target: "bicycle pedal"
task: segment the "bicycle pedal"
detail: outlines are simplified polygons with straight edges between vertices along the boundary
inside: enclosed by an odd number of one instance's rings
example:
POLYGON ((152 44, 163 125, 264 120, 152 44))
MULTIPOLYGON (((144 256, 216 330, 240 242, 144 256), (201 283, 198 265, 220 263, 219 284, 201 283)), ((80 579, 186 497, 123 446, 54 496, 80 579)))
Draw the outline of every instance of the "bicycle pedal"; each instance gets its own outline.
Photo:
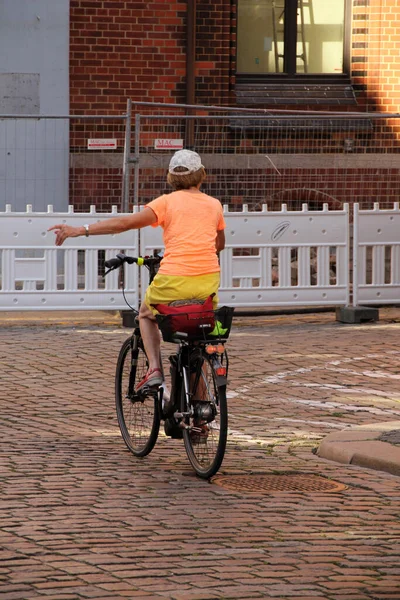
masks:
POLYGON ((143 390, 150 391, 148 390, 154 391, 158 391, 161 385, 162 384, 150 384, 146 383, 143 387, 141 387, 139 391, 143 390))
POLYGON ((190 428, 190 432, 202 434, 200 433, 203 433, 203 429, 198 427, 193 426, 191 427, 190 428))
POLYGON ((158 392, 159 386, 145 386, 140 389, 140 390, 136 392, 136 396, 141 399, 143 399, 151 395, 155 397, 157 396, 158 392))
POLYGON ((173 417, 178 420, 178 419, 182 419, 190 416, 190 413, 188 412, 180 412, 176 411, 178 412, 174 412, 173 417))

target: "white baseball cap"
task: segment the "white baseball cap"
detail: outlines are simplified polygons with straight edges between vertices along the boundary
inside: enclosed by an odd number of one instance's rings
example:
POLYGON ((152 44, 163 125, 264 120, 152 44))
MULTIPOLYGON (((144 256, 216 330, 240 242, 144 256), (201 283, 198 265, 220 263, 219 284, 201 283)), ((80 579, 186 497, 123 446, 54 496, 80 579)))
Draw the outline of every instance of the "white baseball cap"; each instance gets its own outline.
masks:
POLYGON ((169 173, 179 176, 186 175, 193 173, 197 171, 203 167, 200 157, 198 153, 193 151, 184 149, 176 152, 171 159, 169 166, 169 173), (181 170, 177 172, 174 170, 178 167, 185 168, 185 171, 181 170))

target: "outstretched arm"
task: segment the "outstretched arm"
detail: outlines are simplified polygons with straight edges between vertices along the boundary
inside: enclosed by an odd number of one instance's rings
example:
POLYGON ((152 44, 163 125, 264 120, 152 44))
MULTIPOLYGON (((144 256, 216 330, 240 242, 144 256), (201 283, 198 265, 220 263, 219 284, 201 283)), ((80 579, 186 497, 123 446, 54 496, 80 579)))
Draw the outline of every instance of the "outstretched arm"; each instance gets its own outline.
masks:
MULTIPOLYGON (((116 234, 133 229, 139 229, 157 222, 157 217, 151 208, 147 207, 143 211, 131 215, 116 217, 99 221, 90 225, 89 234, 94 235, 116 234)), ((61 246, 66 239, 70 237, 77 237, 86 235, 85 226, 75 227, 64 224, 58 224, 49 228, 48 231, 54 230, 56 235, 56 246, 61 246)))

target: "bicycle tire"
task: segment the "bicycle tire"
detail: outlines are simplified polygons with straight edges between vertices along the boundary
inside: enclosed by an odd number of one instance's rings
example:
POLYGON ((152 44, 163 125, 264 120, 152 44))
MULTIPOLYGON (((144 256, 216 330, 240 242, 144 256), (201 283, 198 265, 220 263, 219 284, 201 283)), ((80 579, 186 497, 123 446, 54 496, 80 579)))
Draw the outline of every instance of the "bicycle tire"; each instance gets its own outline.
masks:
MULTIPOLYGON (((189 460, 197 475, 202 478, 209 479, 220 469, 225 453, 227 440, 228 424, 226 385, 218 385, 218 381, 211 358, 202 351, 197 351, 191 358, 191 364, 195 363, 195 371, 190 378, 190 390, 191 404, 189 408, 190 416, 185 416, 183 434, 185 449, 189 460), (192 402, 198 392, 199 384, 200 380, 205 387, 202 400, 209 404, 214 405, 216 412, 212 421, 206 421, 196 416, 196 402, 192 402), (197 435, 193 427, 204 428, 204 435, 197 435)), ((181 412, 185 414, 188 410, 183 382, 181 392, 181 412)))
POLYGON ((134 388, 137 382, 141 380, 147 371, 148 361, 141 340, 134 334, 122 344, 117 363, 115 381, 115 397, 117 418, 121 434, 128 449, 137 457, 143 457, 149 454, 154 447, 158 437, 160 421, 157 397, 153 394, 140 398, 134 394, 134 388))

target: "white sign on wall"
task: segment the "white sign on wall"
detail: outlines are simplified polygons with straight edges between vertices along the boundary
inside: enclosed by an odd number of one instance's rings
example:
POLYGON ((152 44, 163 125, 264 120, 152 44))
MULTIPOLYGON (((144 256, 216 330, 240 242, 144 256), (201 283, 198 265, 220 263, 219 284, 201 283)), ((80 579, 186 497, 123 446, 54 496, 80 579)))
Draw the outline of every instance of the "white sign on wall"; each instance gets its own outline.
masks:
POLYGON ((178 150, 183 149, 183 139, 156 139, 155 142, 154 146, 156 150, 178 150))
POLYGON ((88 139, 88 149, 93 150, 109 150, 116 149, 117 147, 117 140, 115 139, 97 139, 91 138, 93 139, 88 139))

